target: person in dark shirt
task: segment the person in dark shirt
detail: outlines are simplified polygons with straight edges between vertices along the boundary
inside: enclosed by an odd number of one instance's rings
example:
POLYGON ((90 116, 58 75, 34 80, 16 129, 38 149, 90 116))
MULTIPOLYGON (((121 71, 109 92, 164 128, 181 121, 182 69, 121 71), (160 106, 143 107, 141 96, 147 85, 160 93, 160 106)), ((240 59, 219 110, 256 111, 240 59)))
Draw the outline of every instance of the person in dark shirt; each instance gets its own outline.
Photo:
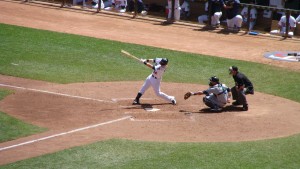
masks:
POLYGON ((248 103, 246 97, 247 94, 254 94, 254 88, 252 83, 247 77, 247 76, 242 73, 238 71, 238 67, 234 66, 232 66, 229 68, 229 72, 232 76, 235 82, 235 86, 231 88, 232 96, 233 100, 237 100, 231 104, 236 105, 243 105, 243 110, 246 111, 248 110, 248 103))
POLYGON ((211 20, 211 26, 219 27, 220 23, 220 19, 222 15, 222 9, 224 6, 224 1, 222 0, 209 0, 208 2, 211 6, 211 10, 208 12, 210 12, 211 20))
POLYGON ((226 11, 227 23, 227 29, 231 31, 234 31, 239 32, 242 25, 243 19, 241 15, 239 15, 239 7, 240 3, 239 0, 227 0, 225 1, 225 5, 224 7, 226 11))

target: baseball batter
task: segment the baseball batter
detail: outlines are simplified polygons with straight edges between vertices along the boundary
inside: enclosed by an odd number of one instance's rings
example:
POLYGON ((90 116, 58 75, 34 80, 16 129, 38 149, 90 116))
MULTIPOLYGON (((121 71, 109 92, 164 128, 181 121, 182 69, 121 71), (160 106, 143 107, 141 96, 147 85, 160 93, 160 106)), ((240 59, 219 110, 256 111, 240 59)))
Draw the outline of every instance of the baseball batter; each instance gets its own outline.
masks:
POLYGON ((176 101, 174 96, 170 96, 160 91, 160 85, 162 78, 163 75, 166 70, 168 62, 168 59, 166 58, 157 58, 153 59, 140 59, 141 63, 145 64, 148 67, 152 69, 153 69, 153 71, 146 79, 142 87, 138 93, 134 101, 133 102, 134 105, 139 104, 140 104, 140 98, 151 85, 154 90, 156 95, 167 101, 173 103, 171 104, 176 105, 176 101), (153 65, 150 63, 149 62, 155 63, 153 65))
POLYGON ((218 112, 216 111, 221 111, 224 106, 228 103, 230 102, 231 93, 229 88, 224 84, 222 84, 219 82, 219 78, 215 76, 213 76, 208 80, 210 81, 209 84, 210 87, 206 90, 195 92, 189 92, 184 95, 184 99, 188 99, 190 96, 195 95, 207 95, 203 97, 203 100, 204 104, 211 108, 211 111, 218 112))

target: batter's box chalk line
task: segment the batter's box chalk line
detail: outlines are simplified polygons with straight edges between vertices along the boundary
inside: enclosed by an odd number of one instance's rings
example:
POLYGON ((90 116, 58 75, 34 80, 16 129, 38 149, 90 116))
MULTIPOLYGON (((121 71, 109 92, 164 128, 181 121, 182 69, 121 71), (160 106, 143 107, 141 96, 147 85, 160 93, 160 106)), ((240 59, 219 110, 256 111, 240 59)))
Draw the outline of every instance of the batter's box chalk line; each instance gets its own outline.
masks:
POLYGON ((2 86, 10 88, 25 90, 36 92, 44 93, 49 94, 60 96, 62 96, 72 98, 87 100, 95 101, 99 102, 112 103, 116 103, 112 101, 98 99, 86 97, 73 95, 61 93, 55 92, 44 90, 29 88, 17 86, 10 85, 4 84, 0 84, 0 86, 2 86))
POLYGON ((90 129, 92 128, 96 128, 97 127, 102 126, 113 123, 125 120, 130 119, 133 117, 131 116, 127 116, 117 119, 101 123, 100 123, 93 125, 88 126, 76 129, 61 133, 52 135, 29 141, 13 145, 5 147, 0 147, 0 151, 4 151, 5 150, 14 148, 25 145, 32 144, 36 142, 38 142, 50 139, 61 136, 77 132, 90 129))

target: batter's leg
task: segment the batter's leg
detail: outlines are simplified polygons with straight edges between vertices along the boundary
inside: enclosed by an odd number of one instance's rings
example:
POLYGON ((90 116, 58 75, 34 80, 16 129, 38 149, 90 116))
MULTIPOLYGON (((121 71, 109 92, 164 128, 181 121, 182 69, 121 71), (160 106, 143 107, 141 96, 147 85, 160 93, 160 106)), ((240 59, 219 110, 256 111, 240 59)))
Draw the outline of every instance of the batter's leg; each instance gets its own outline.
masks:
POLYGON ((138 93, 134 101, 133 100, 133 104, 140 104, 140 99, 141 97, 150 86, 151 84, 150 79, 148 76, 144 83, 141 89, 138 93))
POLYGON ((158 79, 156 79, 152 78, 151 83, 151 84, 156 95, 162 98, 167 101, 171 102, 176 99, 175 98, 174 96, 170 96, 160 91, 160 82, 162 82, 158 79))

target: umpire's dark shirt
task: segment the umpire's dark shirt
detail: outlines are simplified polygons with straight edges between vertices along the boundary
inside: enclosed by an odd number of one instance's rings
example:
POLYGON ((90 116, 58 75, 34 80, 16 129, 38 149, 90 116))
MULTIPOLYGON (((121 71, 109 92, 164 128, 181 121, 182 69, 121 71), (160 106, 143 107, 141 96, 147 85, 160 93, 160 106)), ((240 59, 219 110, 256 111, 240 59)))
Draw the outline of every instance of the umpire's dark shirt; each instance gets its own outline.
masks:
POLYGON ((237 72, 237 74, 233 76, 234 82, 235 80, 236 85, 241 86, 245 85, 246 89, 248 87, 253 87, 252 83, 243 73, 239 72, 237 72))

